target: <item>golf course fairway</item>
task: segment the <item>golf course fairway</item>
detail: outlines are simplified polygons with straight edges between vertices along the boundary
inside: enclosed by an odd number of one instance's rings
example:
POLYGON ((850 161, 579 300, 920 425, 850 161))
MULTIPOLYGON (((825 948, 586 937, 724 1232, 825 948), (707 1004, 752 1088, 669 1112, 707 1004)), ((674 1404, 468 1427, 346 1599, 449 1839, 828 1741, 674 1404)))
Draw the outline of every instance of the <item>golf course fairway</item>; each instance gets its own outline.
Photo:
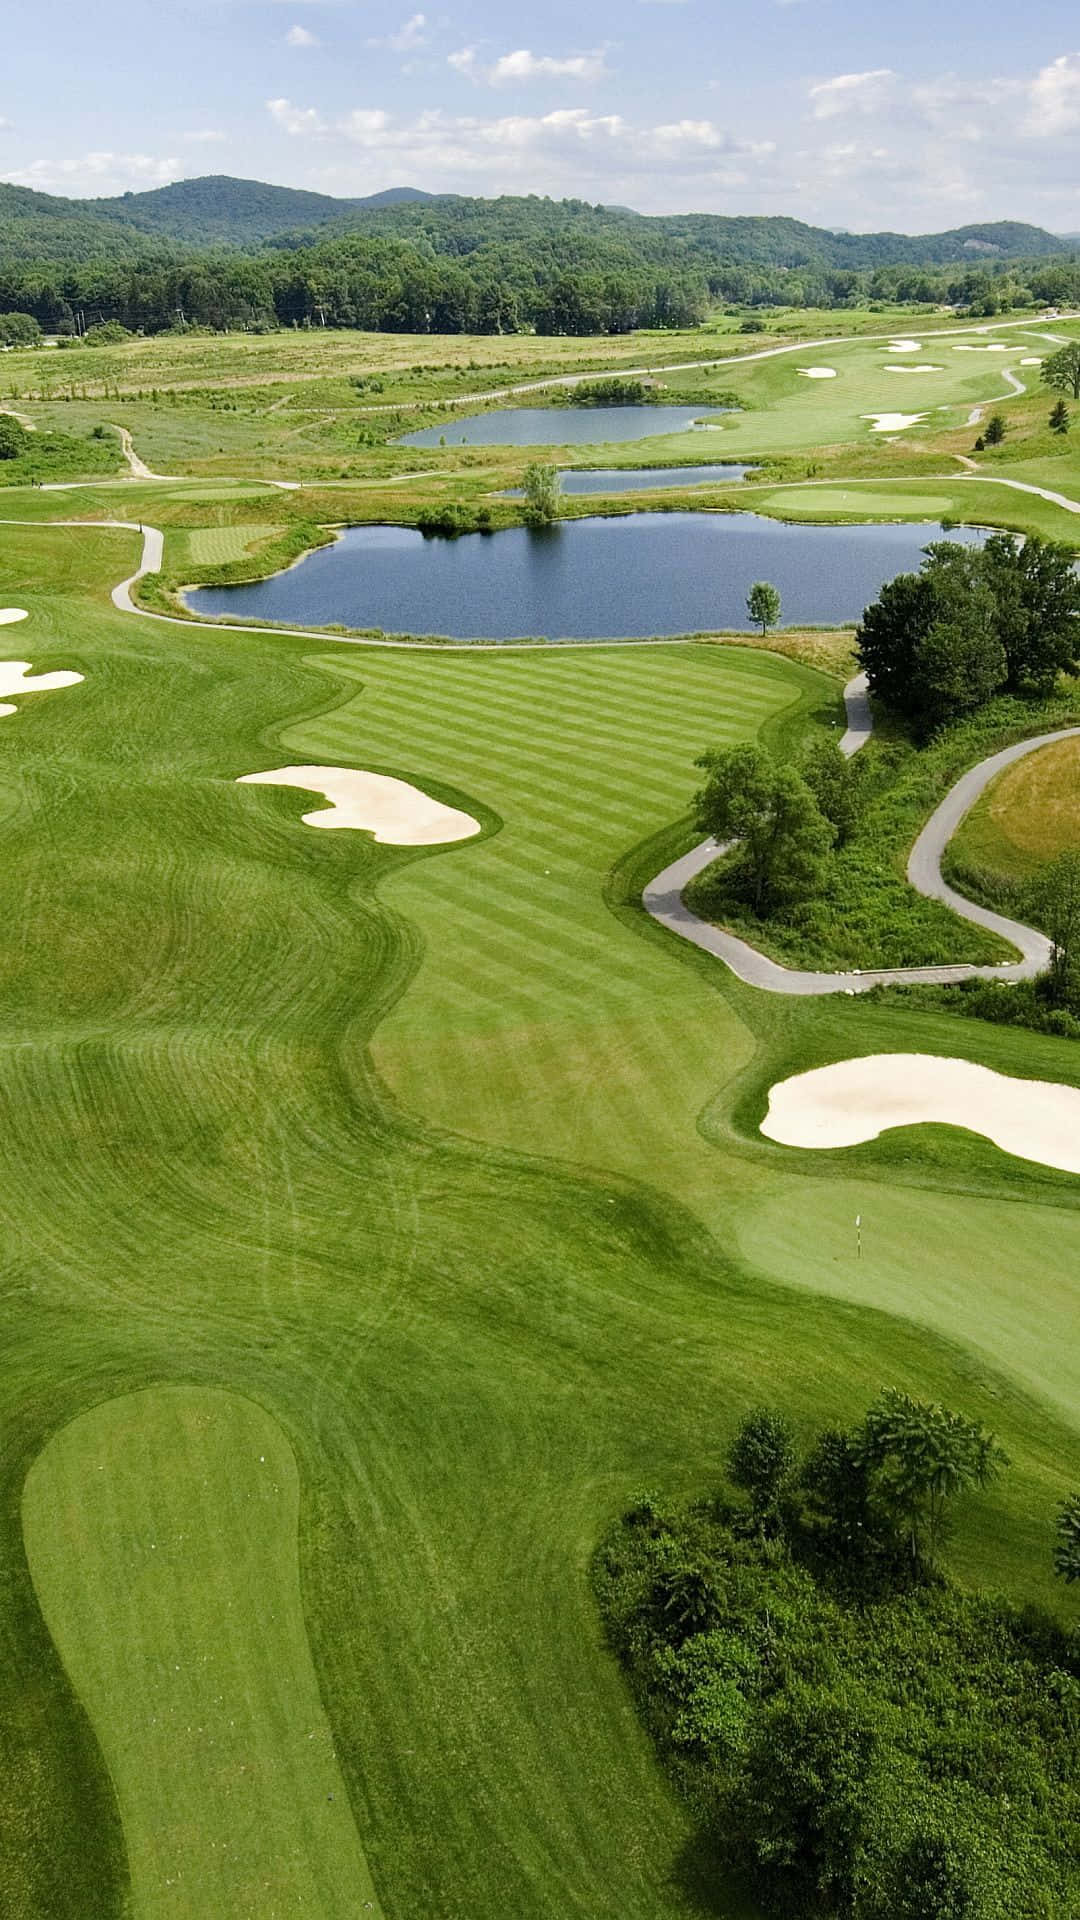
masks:
POLYGON ((175 1386, 104 1402, 63 1429, 33 1466, 24 1497, 24 1531, 35 1585, 59 1651, 93 1722, 116 1789, 124 1827, 136 1920, 169 1920, 198 1911, 225 1911, 254 1920, 315 1913, 329 1920, 378 1910, 320 1699, 302 1616, 296 1545, 299 1489, 295 1460, 281 1429, 251 1402, 213 1390, 175 1386))
MULTIPOLYGON (((992 1489, 958 1502, 953 1573, 1067 1613, 1050 1561, 1052 1514, 1080 1478, 1080 1436, 1066 1328, 1075 1321, 1080 1186, 947 1127, 910 1129, 832 1156, 773 1145, 757 1132, 774 1081, 865 1050, 949 1053, 1075 1086, 1071 1043, 881 1003, 786 1004, 756 993, 647 919, 639 887, 693 840, 694 759, 706 746, 762 738, 782 752, 813 725, 842 726, 840 681, 772 653, 707 645, 482 653, 386 652, 304 636, 136 620, 109 600, 141 551, 134 531, 7 526, 4 598, 29 610, 25 647, 37 670, 82 672, 76 693, 26 703, 0 728, 2 1169, 7 1227, 0 1346, 0 1904, 5 1920, 234 1920, 260 1871, 275 1878, 268 1920, 313 1887, 307 1909, 407 1920, 697 1920, 705 1887, 725 1920, 749 1920, 698 1853, 601 1632, 588 1573, 599 1539, 641 1486, 677 1497, 710 1487, 738 1419, 761 1402, 783 1404, 801 1432, 858 1418, 883 1385, 958 1407, 994 1428, 1014 1465, 992 1489), (236 784, 252 768, 296 764, 378 769, 483 821, 483 833, 447 847, 380 846, 365 832, 312 832, 302 792, 236 784), (861 1274, 840 1260, 842 1219, 881 1203, 861 1274), (162 1848, 182 1846, 187 1891, 162 1907, 162 1848), (242 1803, 259 1842, 228 1825, 242 1803), (1054 1312, 1031 1315, 1036 1284, 1054 1312)), ((133 519, 152 489, 131 483, 133 519)))

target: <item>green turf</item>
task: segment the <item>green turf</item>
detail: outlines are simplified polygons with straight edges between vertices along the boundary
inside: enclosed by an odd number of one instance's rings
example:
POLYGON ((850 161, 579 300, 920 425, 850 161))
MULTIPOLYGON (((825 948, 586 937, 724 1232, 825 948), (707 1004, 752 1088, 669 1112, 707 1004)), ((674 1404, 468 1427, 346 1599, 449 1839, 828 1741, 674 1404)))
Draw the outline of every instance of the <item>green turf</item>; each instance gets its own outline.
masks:
POLYGON ((205 1388, 163 1387, 103 1402, 62 1429, 35 1462, 23 1498, 24 1533, 31 1570, 48 1625, 101 1743, 123 1820, 135 1920, 182 1920, 196 1912, 262 1920, 267 1916, 351 1916, 379 1910, 334 1752, 306 1637, 297 1563, 298 1476, 294 1456, 280 1428, 253 1402, 205 1388))
POLYGON ((256 551, 260 545, 281 534, 283 528, 279 526, 247 523, 197 529, 188 534, 188 553, 192 562, 201 567, 217 566, 244 559, 256 551))
POLYGON ((917 489, 899 491, 870 487, 835 488, 826 486, 788 488, 754 496, 754 509, 781 517, 804 518, 809 508, 815 516, 832 516, 870 520, 878 518, 891 519, 924 516, 929 520, 939 520, 955 511, 953 494, 947 490, 933 495, 917 489))
MULTIPOLYGON (((26 1473, 98 1405, 168 1384, 244 1396, 287 1436, 299 1474, 298 1552, 306 1634, 356 1830, 387 1920, 690 1920, 701 1912, 686 1832, 599 1634, 586 1572, 597 1538, 637 1485, 699 1492, 745 1408, 769 1397, 809 1423, 854 1416, 884 1383, 956 1404, 998 1429, 1016 1464, 998 1488, 962 1504, 954 1567, 1044 1603, 1055 1598, 1048 1551, 1055 1504, 1080 1477, 1080 1431, 1048 1330, 1020 1344, 975 1324, 980 1258, 1027 1277, 1038 1245, 1058 1336, 1067 1324, 1079 1190, 952 1132, 860 1149, 860 1181, 893 1197, 909 1287, 837 1300, 804 1285, 787 1237, 751 1231, 763 1205, 786 1183, 812 1234, 852 1166, 771 1147, 754 1134, 770 1077, 891 1040, 1003 1062, 1006 1038, 969 1022, 854 1005, 797 1007, 752 994, 623 903, 662 854, 692 789, 698 745, 762 733, 783 751, 821 705, 835 718, 837 685, 774 655, 700 647, 504 655, 404 655, 137 621, 112 609, 107 588, 134 566, 136 537, 100 530, 2 529, 3 601, 29 607, 18 652, 87 675, 69 699, 31 703, 0 731, 7 859, 0 868, 0 1077, 6 1236, 0 1310, 0 1908, 5 1920, 120 1920, 128 1894, 124 1796, 85 1677, 50 1642, 22 1551, 21 1508, 26 1473), (436 784, 485 820, 483 840, 416 854, 302 827, 303 794, 235 786, 242 772, 318 754, 436 784), (925 1194, 943 1300, 917 1292, 925 1194)), ((1038 1041, 1040 1072, 1075 1078, 1067 1042, 1038 1041)), ((269 1773, 277 1756, 262 1719, 250 1763, 269 1773)), ((196 1898, 182 1920, 231 1920, 196 1898)))

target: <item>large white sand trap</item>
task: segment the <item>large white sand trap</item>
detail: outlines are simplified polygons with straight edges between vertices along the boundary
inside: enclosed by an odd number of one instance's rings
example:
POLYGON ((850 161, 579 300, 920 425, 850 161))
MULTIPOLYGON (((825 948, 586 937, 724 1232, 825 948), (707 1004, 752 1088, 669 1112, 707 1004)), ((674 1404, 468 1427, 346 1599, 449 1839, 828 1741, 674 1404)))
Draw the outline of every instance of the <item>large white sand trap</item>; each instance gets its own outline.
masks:
POLYGON ((955 344, 952 350, 966 352, 995 353, 1006 352, 1010 350, 1008 343, 973 344, 971 343, 955 344))
MULTIPOLYGON (((0 696, 56 690, 81 683, 84 676, 74 671, 58 671, 36 675, 31 674, 29 661, 0 661, 0 696)), ((6 700, 0 700, 0 717, 6 717, 19 710, 6 700)))
POLYGON ((7 608, 0 608, 0 625, 13 624, 28 618, 27 610, 19 608, 11 607, 7 608))
POLYGON ((420 846, 461 841, 480 833, 480 823, 468 814, 443 804, 405 781, 367 771, 329 766, 292 766, 240 776, 240 783, 269 784, 302 788, 324 795, 329 806, 302 815, 304 823, 316 828, 369 830, 378 843, 402 846, 420 846))
POLYGON ((837 378, 837 373, 835 369, 828 367, 816 367, 796 368, 797 373, 802 377, 815 380, 837 378))
POLYGON ((1026 357, 1022 358, 1020 364, 1025 367, 1040 366, 1043 364, 1043 359, 1039 355, 1034 357, 1026 357))
POLYGON ((873 423, 871 431, 882 433, 890 433, 899 432, 921 423, 928 417, 926 412, 911 414, 896 412, 886 412, 865 415, 861 417, 873 423))
POLYGON ((920 341, 903 338, 896 338, 888 342, 889 350, 895 353, 914 353, 922 350, 922 345, 920 341))
POLYGON ((844 1148, 877 1138, 888 1129, 928 1123, 949 1125, 983 1135, 1007 1153, 1072 1173, 1080 1173, 1080 1089, 1056 1083, 1014 1078, 962 1060, 914 1053, 873 1055, 841 1062, 792 1077, 773 1086, 761 1132, 778 1143, 808 1148, 844 1148))
POLYGON ((906 374, 926 374, 932 372, 945 370, 940 366, 932 364, 908 364, 901 365, 886 365, 885 371, 906 374))

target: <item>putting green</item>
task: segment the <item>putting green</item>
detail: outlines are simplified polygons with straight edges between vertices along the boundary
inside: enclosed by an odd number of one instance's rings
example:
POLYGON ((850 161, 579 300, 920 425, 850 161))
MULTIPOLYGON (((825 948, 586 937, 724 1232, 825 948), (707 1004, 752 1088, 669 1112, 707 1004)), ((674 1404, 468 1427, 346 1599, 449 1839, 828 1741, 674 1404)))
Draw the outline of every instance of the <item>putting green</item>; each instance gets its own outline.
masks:
POLYGON ((192 562, 200 566, 218 566, 246 558, 261 546, 278 537, 285 531, 284 527, 264 524, 242 524, 233 526, 211 527, 193 530, 187 536, 189 556, 192 562))
POLYGON ((305 1632, 297 1560, 298 1475, 292 1451, 276 1422, 249 1400, 197 1387, 160 1387, 102 1403, 64 1428, 48 1445, 28 1475, 22 1509, 27 1555, 45 1618, 100 1742, 118 1797, 129 1864, 134 1920, 190 1920, 195 1914, 251 1920, 319 1915, 326 1920, 379 1912, 325 1717, 305 1632))
POLYGON ((938 520, 955 512, 954 498, 949 494, 924 494, 895 491, 873 486, 841 488, 813 485, 805 487, 785 488, 754 499, 754 506, 763 511, 785 517, 804 519, 809 515, 836 515, 841 517, 908 519, 924 516, 928 519, 938 520))
MULTIPOLYGON (((889 1186, 868 1163, 865 1174, 824 1181, 779 1177, 762 1195, 735 1208, 734 1223, 740 1251, 751 1265, 788 1285, 917 1320, 954 1338, 958 1334, 991 1365, 1004 1364, 1033 1393, 1075 1420, 1080 1401, 1080 1350, 1075 1336, 1080 1319, 1080 1216, 1074 1210, 889 1186), (855 1216, 862 1220, 862 1253, 858 1251, 855 1216)), ((924 1136, 912 1129, 905 1138, 910 1143, 924 1136)))

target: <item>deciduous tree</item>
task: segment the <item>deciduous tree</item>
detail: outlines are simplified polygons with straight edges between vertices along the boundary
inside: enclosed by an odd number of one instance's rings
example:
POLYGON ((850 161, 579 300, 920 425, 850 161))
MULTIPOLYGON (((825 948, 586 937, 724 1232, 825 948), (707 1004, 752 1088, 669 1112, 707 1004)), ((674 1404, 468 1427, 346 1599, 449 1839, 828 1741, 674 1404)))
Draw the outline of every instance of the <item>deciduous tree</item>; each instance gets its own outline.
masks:
POLYGON ((528 523, 535 526, 549 526, 560 516, 561 484, 559 470, 554 465, 538 462, 528 464, 524 474, 523 485, 525 503, 524 512, 528 523))
POLYGON ((873 777, 873 764, 865 752, 849 755, 842 754, 835 740, 823 739, 812 748, 802 769, 803 776, 824 816, 835 828, 837 846, 846 845, 854 835, 862 816, 873 777))
POLYGON ((760 624, 763 638, 767 633, 768 629, 779 622, 781 611, 781 597, 778 589, 768 582, 757 582, 751 588, 748 594, 746 603, 749 616, 755 624, 760 624))
POLYGON ((1056 1527, 1057 1538, 1054 1553, 1055 1571, 1069 1584, 1080 1581, 1080 1494, 1074 1494, 1066 1501, 1057 1518, 1056 1527))
POLYGON ((987 1486, 1009 1462, 993 1436, 977 1422, 934 1404, 922 1403, 896 1390, 886 1390, 869 1410, 857 1435, 857 1456, 873 1471, 873 1492, 904 1533, 913 1560, 933 1566, 944 1534, 948 1502, 967 1489, 987 1486))
POLYGON ((1080 851, 1065 850, 1046 865, 1029 891, 1029 912, 1048 935, 1054 945, 1049 971, 1039 983, 1045 997, 1062 1006, 1074 1005, 1080 997, 1080 851))
POLYGON ((763 1528, 775 1517, 781 1496, 795 1469, 796 1451, 794 1431, 787 1417, 777 1409, 761 1407, 744 1416, 727 1454, 727 1472, 733 1483, 748 1494, 755 1521, 763 1528))
POLYGON ((0 460, 16 459, 26 451, 29 443, 29 435, 19 422, 10 416, 0 414, 0 460))
POLYGON ((1042 381, 1048 386, 1071 395, 1074 400, 1080 400, 1080 342, 1071 342, 1044 361, 1041 372, 1042 381))
POLYGON ((746 745, 705 753, 696 763, 709 777, 696 799, 698 826, 721 842, 739 840, 738 871, 753 910, 761 914, 781 903, 806 896, 819 883, 834 836, 807 785, 792 768, 778 767, 769 754, 759 747, 746 745))

